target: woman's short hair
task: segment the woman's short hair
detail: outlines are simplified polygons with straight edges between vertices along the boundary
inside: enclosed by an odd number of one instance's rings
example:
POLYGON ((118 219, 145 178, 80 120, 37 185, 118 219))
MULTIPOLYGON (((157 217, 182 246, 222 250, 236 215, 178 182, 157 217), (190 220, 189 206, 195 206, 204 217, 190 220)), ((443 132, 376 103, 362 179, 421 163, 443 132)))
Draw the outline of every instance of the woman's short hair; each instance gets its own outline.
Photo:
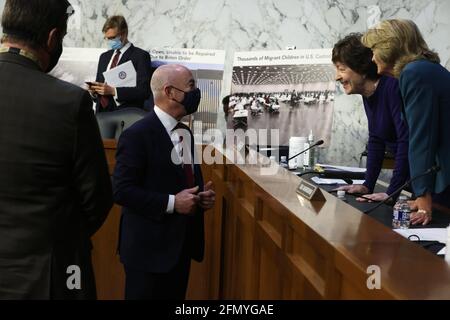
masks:
POLYGON ((405 66, 409 63, 417 60, 424 59, 436 63, 440 63, 439 55, 435 52, 430 50, 421 33, 416 24, 412 20, 396 19, 382 21, 377 27, 368 30, 362 39, 362 43, 369 48, 376 51, 377 57, 387 64, 392 66, 394 71, 394 76, 399 77, 405 66))
POLYGON ((332 60, 334 64, 343 63, 357 73, 367 77, 368 79, 375 80, 380 77, 377 73, 377 66, 372 60, 373 55, 372 51, 361 43, 362 33, 351 33, 334 45, 332 56, 332 60))
POLYGON ((110 29, 114 29, 117 28, 119 33, 123 35, 128 35, 128 25, 126 20, 123 16, 119 15, 117 15, 109 18, 108 18, 103 27, 102 31, 105 33, 110 29))

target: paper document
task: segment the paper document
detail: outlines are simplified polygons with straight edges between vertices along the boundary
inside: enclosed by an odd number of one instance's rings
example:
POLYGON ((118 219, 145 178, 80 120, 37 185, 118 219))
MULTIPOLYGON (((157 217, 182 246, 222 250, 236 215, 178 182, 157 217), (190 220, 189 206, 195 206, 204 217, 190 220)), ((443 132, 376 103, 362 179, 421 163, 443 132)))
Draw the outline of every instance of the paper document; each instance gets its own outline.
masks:
POLYGON ((436 241, 443 244, 446 244, 447 236, 447 228, 424 228, 422 229, 395 229, 393 230, 405 238, 409 238, 412 241, 436 241))
MULTIPOLYGON (((332 185, 336 184, 343 185, 347 185, 347 184, 344 180, 338 179, 326 179, 317 177, 313 177, 311 180, 315 183, 319 185, 332 185)), ((365 181, 363 180, 353 180, 353 184, 356 185, 360 185, 364 184, 365 181)))
POLYGON ((106 83, 111 86, 118 88, 129 87, 137 87, 137 74, 133 64, 130 60, 127 62, 107 71, 103 73, 106 83))
POLYGON ((317 164, 317 166, 319 166, 323 168, 324 169, 332 169, 349 172, 358 173, 364 173, 367 171, 366 168, 353 167, 339 166, 330 165, 322 164, 317 164))

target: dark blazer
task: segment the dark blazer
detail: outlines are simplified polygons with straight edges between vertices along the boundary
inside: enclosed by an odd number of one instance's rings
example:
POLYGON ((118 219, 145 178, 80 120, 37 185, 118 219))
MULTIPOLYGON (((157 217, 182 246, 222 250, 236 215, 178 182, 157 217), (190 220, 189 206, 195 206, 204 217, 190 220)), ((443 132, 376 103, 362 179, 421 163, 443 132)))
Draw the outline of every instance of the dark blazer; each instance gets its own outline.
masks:
POLYGON ((399 82, 405 108, 405 112, 410 131, 410 142, 409 153, 411 176, 414 177, 423 173, 435 165, 439 165, 441 169, 436 176, 429 175, 413 182, 413 189, 418 197, 428 192, 440 194, 450 186, 450 72, 438 63, 434 63, 424 60, 419 60, 406 65, 401 74, 399 82))
POLYGON ((0 299, 74 299, 95 298, 95 285, 90 257, 91 244, 89 239, 103 223, 112 205, 111 183, 97 123, 92 108, 92 100, 87 92, 75 86, 44 74, 34 62, 22 56, 3 52, 0 56, 0 253, 0 299), (66 284, 68 279, 67 268, 75 264, 81 268, 82 290, 69 291, 66 284))
MULTIPOLYGON (((118 144, 116 168, 113 179, 113 185, 115 201, 124 207, 122 216, 119 249, 122 263, 128 268, 140 271, 155 273, 165 273, 170 271, 178 261, 184 245, 188 247, 188 252, 193 259, 199 261, 203 260, 204 246, 204 228, 203 211, 199 210, 195 215, 190 217, 175 213, 171 215, 166 213, 169 195, 175 195, 188 187, 182 166, 175 165, 171 160, 172 142, 163 125, 153 110, 148 116, 131 127, 123 133, 118 144)), ((196 185, 203 189, 203 182, 201 170, 199 165, 194 165, 196 185)), ((194 143, 192 138, 192 148, 194 148, 194 143)))
MULTIPOLYGON (((150 53, 132 45, 122 56, 118 64, 119 65, 131 61, 137 73, 137 87, 133 88, 116 88, 119 102, 121 103, 120 108, 133 107, 140 108, 144 108, 144 102, 151 97, 150 81, 152 72, 151 71, 151 62, 150 53)), ((100 57, 97 71, 96 82, 104 83, 105 81, 103 74, 107 69, 110 62, 115 52, 114 50, 109 50, 101 55, 100 57)), ((97 99, 97 103, 96 108, 97 112, 103 112, 114 111, 117 107, 114 97, 109 97, 109 106, 104 110, 100 104, 100 99, 97 99)))

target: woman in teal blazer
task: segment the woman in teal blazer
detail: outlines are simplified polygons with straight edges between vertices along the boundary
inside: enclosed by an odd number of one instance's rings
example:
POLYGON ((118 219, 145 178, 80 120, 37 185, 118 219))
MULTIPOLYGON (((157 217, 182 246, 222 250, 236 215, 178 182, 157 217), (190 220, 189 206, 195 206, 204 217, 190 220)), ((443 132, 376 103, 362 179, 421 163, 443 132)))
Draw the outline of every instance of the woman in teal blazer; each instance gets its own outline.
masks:
POLYGON ((404 105, 404 111, 409 128, 410 136, 409 154, 411 177, 419 176, 432 167, 437 165, 442 169, 436 174, 429 174, 413 182, 413 189, 417 199, 412 207, 417 211, 412 214, 412 223, 426 225, 432 220, 432 208, 450 212, 450 72, 440 65, 440 60, 438 54, 430 50, 415 23, 409 20, 394 19, 381 22, 378 26, 368 31, 363 37, 362 42, 374 52, 373 61, 377 64, 379 73, 394 76, 398 78, 404 105))

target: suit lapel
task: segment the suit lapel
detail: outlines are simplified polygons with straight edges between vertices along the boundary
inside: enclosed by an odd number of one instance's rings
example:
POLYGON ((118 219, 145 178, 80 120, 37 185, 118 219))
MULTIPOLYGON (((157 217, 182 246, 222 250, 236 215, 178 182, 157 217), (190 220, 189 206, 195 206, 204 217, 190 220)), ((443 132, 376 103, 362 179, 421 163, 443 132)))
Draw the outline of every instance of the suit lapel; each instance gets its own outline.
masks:
POLYGON ((109 50, 104 56, 102 63, 102 70, 107 71, 107 70, 109 63, 110 62, 114 52, 113 50, 109 50))
POLYGON ((112 56, 113 52, 114 51, 110 50, 103 55, 100 61, 99 71, 99 82, 103 82, 105 81, 103 73, 106 72, 110 61, 111 61, 112 56))
POLYGON ((135 49, 133 45, 131 43, 131 45, 128 49, 122 56, 118 64, 122 64, 132 59, 131 58, 131 57, 135 49))

